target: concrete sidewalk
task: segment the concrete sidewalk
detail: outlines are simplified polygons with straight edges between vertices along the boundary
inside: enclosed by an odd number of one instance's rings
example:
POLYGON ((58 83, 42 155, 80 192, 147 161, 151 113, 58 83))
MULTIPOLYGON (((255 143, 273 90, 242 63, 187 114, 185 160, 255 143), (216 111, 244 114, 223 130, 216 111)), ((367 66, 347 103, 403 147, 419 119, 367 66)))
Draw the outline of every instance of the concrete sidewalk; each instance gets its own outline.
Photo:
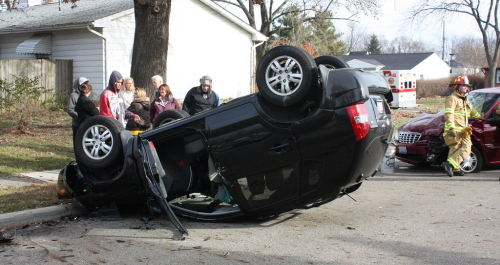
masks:
POLYGON ((21 173, 21 175, 35 179, 46 182, 57 182, 58 176, 61 170, 59 169, 55 170, 52 170, 35 172, 25 173, 21 173))
POLYGON ((32 184, 42 184, 50 182, 57 182, 58 175, 61 170, 51 170, 47 171, 42 171, 36 172, 22 173, 17 176, 0 176, 0 188, 20 187, 32 184))
MULTIPOLYGON (((68 204, 53 206, 10 213, 0 214, 0 229, 4 229, 35 222, 40 222, 59 219, 64 216, 73 216, 85 214, 85 210, 72 203, 73 204, 68 204)), ((19 187, 35 184, 40 184, 52 182, 57 182, 58 177, 60 170, 48 170, 50 171, 45 171, 25 173, 21 173, 20 176, 16 176, 0 177, 0 188, 19 187)))

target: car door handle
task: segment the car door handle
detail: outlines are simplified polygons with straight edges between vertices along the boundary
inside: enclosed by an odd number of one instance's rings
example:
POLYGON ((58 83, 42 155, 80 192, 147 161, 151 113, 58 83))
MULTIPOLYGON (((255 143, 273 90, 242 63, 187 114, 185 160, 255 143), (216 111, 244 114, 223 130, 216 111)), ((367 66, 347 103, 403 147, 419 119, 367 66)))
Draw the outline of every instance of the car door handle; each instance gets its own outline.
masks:
POLYGON ((293 150, 292 149, 289 142, 287 142, 282 144, 274 146, 269 150, 277 154, 280 154, 285 153, 291 150, 293 150))

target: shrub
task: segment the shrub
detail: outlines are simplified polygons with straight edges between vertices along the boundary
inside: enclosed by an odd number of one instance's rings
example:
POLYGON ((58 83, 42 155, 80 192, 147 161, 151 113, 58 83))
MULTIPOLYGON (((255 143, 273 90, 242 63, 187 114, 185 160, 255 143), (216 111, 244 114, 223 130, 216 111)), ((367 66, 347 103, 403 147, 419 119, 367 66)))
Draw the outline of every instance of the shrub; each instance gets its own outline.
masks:
POLYGON ((44 101, 40 100, 42 95, 50 91, 50 90, 43 87, 38 87, 40 76, 36 76, 31 79, 27 76, 26 72, 23 70, 19 76, 13 75, 14 81, 13 83, 7 81, 6 79, 0 80, 0 104, 0 108, 5 110, 13 120, 14 119, 18 118, 18 128, 19 133, 23 133, 29 134, 32 120, 32 115, 41 109, 41 105, 44 101))
MULTIPOLYGON (((437 79, 433 80, 417 80, 417 98, 424 98, 438 96, 447 96, 454 90, 448 86, 453 83, 456 76, 452 76, 448 78, 437 79)), ((476 74, 474 75, 469 75, 467 76, 472 87, 471 90, 474 90, 484 88, 484 75, 480 74, 476 74)))
POLYGON ((444 79, 426 80, 417 80, 417 95, 416 95, 418 99, 423 98, 439 96, 448 96, 452 90, 453 89, 447 88, 450 83, 450 78, 442 78, 444 79))
POLYGON ((476 74, 474 75, 468 75, 468 78, 470 83, 472 87, 471 90, 473 90, 480 89, 485 87, 485 78, 483 74, 476 74))

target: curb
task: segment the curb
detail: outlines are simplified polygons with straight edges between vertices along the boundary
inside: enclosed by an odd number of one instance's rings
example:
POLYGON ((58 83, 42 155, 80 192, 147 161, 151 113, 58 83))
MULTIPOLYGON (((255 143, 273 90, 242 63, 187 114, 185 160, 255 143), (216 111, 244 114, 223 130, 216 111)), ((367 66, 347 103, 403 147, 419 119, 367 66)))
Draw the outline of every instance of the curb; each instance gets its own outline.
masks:
POLYGON ((78 206, 74 203, 69 203, 71 204, 66 204, 35 209, 26 210, 24 211, 0 214, 0 229, 5 229, 30 223, 47 221, 60 219, 62 217, 66 216, 70 216, 81 215, 87 213, 85 210, 78 206))

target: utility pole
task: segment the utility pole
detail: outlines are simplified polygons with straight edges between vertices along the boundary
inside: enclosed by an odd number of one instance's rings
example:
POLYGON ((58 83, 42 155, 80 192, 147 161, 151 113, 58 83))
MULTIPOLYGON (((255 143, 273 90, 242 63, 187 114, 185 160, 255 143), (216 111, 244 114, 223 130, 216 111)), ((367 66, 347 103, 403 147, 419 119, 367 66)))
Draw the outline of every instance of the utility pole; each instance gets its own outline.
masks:
POLYGON ((445 22, 443 19, 443 28, 442 43, 442 60, 446 59, 444 58, 445 50, 445 22))

